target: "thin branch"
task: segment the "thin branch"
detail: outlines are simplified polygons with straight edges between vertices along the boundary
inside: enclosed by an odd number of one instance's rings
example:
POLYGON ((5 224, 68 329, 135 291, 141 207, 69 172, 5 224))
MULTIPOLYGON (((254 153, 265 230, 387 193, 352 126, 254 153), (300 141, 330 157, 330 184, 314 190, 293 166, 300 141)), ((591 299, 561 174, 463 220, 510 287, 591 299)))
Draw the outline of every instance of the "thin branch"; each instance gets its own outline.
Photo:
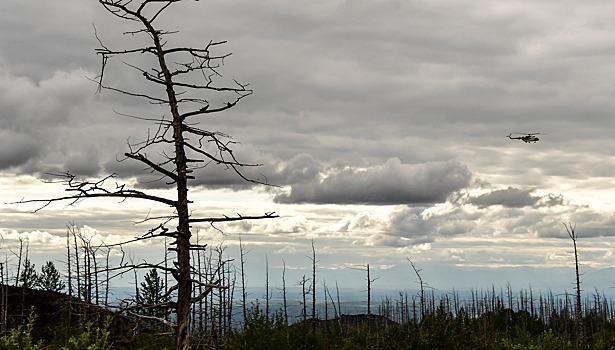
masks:
POLYGON ((228 216, 213 218, 203 218, 189 219, 189 223, 202 222, 207 222, 211 223, 220 222, 229 222, 234 221, 253 220, 276 218, 280 217, 274 212, 268 212, 263 215, 259 216, 243 216, 238 213, 236 217, 228 217, 228 216))

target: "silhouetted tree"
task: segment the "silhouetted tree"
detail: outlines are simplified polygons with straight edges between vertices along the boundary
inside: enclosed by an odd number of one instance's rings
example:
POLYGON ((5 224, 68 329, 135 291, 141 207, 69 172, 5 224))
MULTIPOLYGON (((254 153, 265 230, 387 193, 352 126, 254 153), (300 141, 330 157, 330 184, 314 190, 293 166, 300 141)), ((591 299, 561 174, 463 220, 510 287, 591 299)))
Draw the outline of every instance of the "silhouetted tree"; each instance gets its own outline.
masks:
POLYGON ((31 263, 31 262, 27 257, 23 263, 21 274, 19 279, 22 287, 27 288, 33 288, 37 286, 38 280, 38 275, 35 268, 35 264, 31 263))
POLYGON ((231 148, 234 143, 228 140, 228 136, 220 132, 201 129, 197 118, 231 109, 253 92, 248 85, 235 80, 229 84, 220 81, 220 68, 229 54, 216 54, 216 50, 224 41, 211 41, 202 48, 170 46, 170 35, 177 32, 159 29, 156 24, 162 13, 183 0, 99 0, 100 4, 112 15, 137 26, 134 30, 125 32, 130 38, 137 37, 139 46, 116 49, 109 48, 99 38, 100 48, 96 51, 102 58, 101 71, 97 81, 100 90, 109 90, 165 108, 167 117, 132 117, 153 123, 155 127, 142 142, 129 144, 129 151, 124 153, 125 159, 136 161, 160 179, 159 184, 173 190, 173 196, 159 195, 113 182, 117 175, 113 173, 96 180, 81 180, 70 172, 54 174, 66 187, 66 195, 49 199, 24 200, 20 202, 42 202, 44 207, 55 201, 65 201, 72 204, 91 198, 134 198, 171 207, 169 216, 148 219, 156 220, 160 223, 133 241, 155 238, 171 237, 176 259, 167 269, 160 263, 125 264, 120 268, 155 268, 168 271, 175 279, 176 284, 169 288, 177 297, 166 305, 176 311, 176 349, 188 350, 190 346, 190 310, 192 304, 207 296, 211 289, 222 287, 215 283, 206 283, 203 293, 193 297, 193 283, 200 283, 192 277, 191 250, 200 248, 191 242, 191 226, 197 223, 215 223, 278 217, 273 212, 252 216, 237 216, 193 217, 188 193, 189 181, 195 179, 194 171, 211 164, 225 167, 242 179, 253 184, 264 184, 264 181, 247 178, 241 171, 242 167, 259 165, 239 161, 231 148), (142 89, 148 92, 134 91, 108 85, 104 81, 108 61, 119 57, 128 66, 136 70, 153 89, 142 89), (128 62, 130 57, 148 55, 156 62, 150 68, 128 62), (148 44, 143 45, 143 38, 148 44))
POLYGON ((52 261, 47 261, 45 265, 41 268, 41 272, 38 277, 37 282, 37 288, 41 290, 49 291, 60 292, 64 290, 66 286, 62 279, 61 275, 57 269, 52 261))
POLYGON ((163 278, 158 274, 157 269, 153 268, 144 276, 144 282, 140 282, 140 288, 139 292, 141 306, 143 310, 142 312, 144 315, 153 316, 160 318, 165 318, 168 314, 168 308, 160 308, 161 304, 163 306, 170 300, 164 293, 165 288, 163 278))
POLYGON ((26 246, 26 255, 23 261, 23 266, 21 272, 19 276, 19 280, 21 284, 21 319, 24 320, 26 315, 26 298, 27 290, 35 287, 38 279, 38 276, 35 269, 35 265, 29 260, 28 255, 28 249, 26 246))

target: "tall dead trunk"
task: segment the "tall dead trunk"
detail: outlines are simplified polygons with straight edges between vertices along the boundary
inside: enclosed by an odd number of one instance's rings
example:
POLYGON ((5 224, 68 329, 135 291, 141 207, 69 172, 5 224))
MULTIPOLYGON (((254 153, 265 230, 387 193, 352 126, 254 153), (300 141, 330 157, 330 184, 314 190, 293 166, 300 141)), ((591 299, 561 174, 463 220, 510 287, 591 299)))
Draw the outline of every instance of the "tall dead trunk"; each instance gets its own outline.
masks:
POLYGON ((311 315, 312 321, 312 332, 315 333, 316 331, 316 326, 317 322, 316 317, 316 292, 317 288, 316 283, 316 263, 317 265, 315 248, 314 244, 314 240, 312 238, 311 242, 312 252, 312 288, 312 317, 311 315))
POLYGON ((239 236, 240 259, 241 286, 242 299, 241 304, 242 302, 242 308, 243 322, 244 326, 247 321, 247 307, 246 302, 247 298, 246 285, 246 278, 244 267, 246 262, 244 250, 242 240, 239 236))
POLYGON ((426 308, 425 301, 426 303, 425 296, 425 288, 426 286, 424 282, 420 273, 422 269, 417 269, 413 262, 408 258, 407 260, 410 262, 413 269, 419 281, 420 290, 419 293, 421 323, 422 323, 425 317, 426 308))
POLYGON ((284 317, 285 325, 288 325, 288 314, 287 299, 286 278, 286 265, 284 260, 283 262, 282 283, 283 304, 283 313, 284 317))
POLYGON ((109 247, 107 250, 105 261, 105 269, 106 273, 105 280, 105 290, 104 305, 106 306, 108 305, 109 293, 110 293, 109 289, 110 277, 109 272, 110 274, 109 267, 109 262, 111 250, 109 247))
POLYGON ((17 272, 16 276, 15 277, 15 284, 13 284, 17 287, 19 284, 20 277, 21 271, 22 258, 23 250, 24 239, 21 237, 19 237, 19 241, 20 245, 18 257, 17 272))
POLYGON ((371 319, 371 285, 370 268, 369 264, 366 265, 367 277, 367 305, 368 323, 369 323, 371 319))
POLYGON ((577 245, 577 241, 578 235, 575 231, 576 227, 576 224, 568 223, 570 224, 563 223, 567 232, 573 243, 575 264, 576 292, 575 318, 575 322, 577 333, 577 337, 578 343, 582 344, 584 341, 584 330, 582 310, 581 288, 580 279, 579 266, 577 245))
POLYGON ((67 229, 66 236, 67 259, 67 280, 68 293, 72 298, 73 294, 72 278, 71 269, 71 259, 70 238, 70 229, 67 229))
POLYGON ((71 233, 73 236, 74 246, 75 262, 76 274, 76 278, 77 286, 76 293, 78 300, 82 300, 82 288, 81 277, 82 279, 80 268, 79 250, 77 238, 77 229, 75 226, 71 226, 71 233))
POLYGON ((270 319, 270 313, 269 304, 270 300, 269 285, 269 270, 268 257, 267 255, 265 256, 266 260, 266 264, 265 269, 266 267, 265 275, 266 273, 265 280, 265 315, 268 323, 270 319))

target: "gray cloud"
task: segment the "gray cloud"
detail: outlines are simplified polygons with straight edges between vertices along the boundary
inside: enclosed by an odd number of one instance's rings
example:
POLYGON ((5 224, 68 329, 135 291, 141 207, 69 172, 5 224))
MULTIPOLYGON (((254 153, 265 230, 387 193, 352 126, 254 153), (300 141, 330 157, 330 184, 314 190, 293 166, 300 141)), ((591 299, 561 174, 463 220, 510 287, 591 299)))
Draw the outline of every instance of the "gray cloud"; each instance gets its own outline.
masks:
POLYGON ((536 190, 532 189, 522 189, 509 187, 506 189, 494 190, 487 193, 472 197, 471 195, 467 200, 467 202, 481 207, 486 207, 496 205, 501 205, 506 207, 515 208, 559 205, 563 204, 563 199, 561 195, 559 196, 551 194, 544 196, 535 196, 531 194, 536 190))
POLYGON ((33 158, 38 156, 43 146, 30 136, 22 133, 12 132, 5 130, 0 130, 0 170, 6 170, 23 165, 33 158))
MULTIPOLYGON (((251 4, 232 1, 209 4, 206 10, 197 2, 172 6, 159 23, 181 33, 169 37, 170 43, 200 45, 205 27, 208 39, 229 39, 222 51, 234 53, 224 66, 225 77, 250 82, 256 93, 231 112, 206 120, 209 129, 226 132, 277 159, 290 159, 305 152, 330 169, 340 158, 350 167, 374 166, 395 155, 407 164, 458 159, 475 172, 516 173, 520 164, 548 175, 565 176, 570 169, 580 178, 589 172, 608 173, 608 167, 585 166, 608 153, 609 146, 613 89, 610 65, 615 45, 610 34, 613 25, 601 16, 613 7, 602 2, 584 7, 581 26, 561 20, 573 4, 514 5, 504 9, 478 2, 464 4, 463 8, 435 3, 355 2, 331 3, 319 0, 301 11, 282 1, 251 4), (543 144, 532 145, 533 156, 502 137, 512 131, 548 131, 543 144), (566 156, 573 148, 584 150, 575 167, 566 156), (501 157, 511 147, 516 151, 513 155, 501 157)), ((95 23, 102 39, 112 47, 126 48, 135 37, 120 35, 130 26, 109 15, 96 4, 86 5, 74 0, 68 6, 76 21, 66 22, 64 11, 30 0, 4 5, 0 30, 11 35, 0 37, 4 66, 10 70, 12 102, 1 101, 7 112, 24 122, 35 120, 41 125, 67 124, 73 129, 96 120, 97 132, 81 129, 82 138, 69 137, 75 153, 88 149, 88 143, 104 144, 97 156, 104 165, 123 152, 126 138, 140 139, 148 127, 114 116, 113 110, 139 115, 150 115, 152 108, 145 103, 108 92, 96 97, 97 104, 83 104, 92 94, 85 76, 95 76, 100 68, 91 22, 95 23), (64 90, 60 77, 67 75, 81 94, 56 93, 54 89, 64 90), (28 112, 27 105, 44 112, 45 119, 28 112), (27 47, 39 47, 47 54, 34 56, 27 47), (46 16, 24 16, 28 14, 45 12, 46 16), (65 112, 53 106, 72 107, 65 112)), ((46 128, 49 139, 40 163, 22 170, 28 173, 51 162, 63 169, 64 165, 57 153, 66 154, 66 149, 50 142, 65 137, 66 128, 46 128)), ((139 87, 143 86, 130 69, 115 61, 109 68, 108 82, 139 87)), ((202 178, 220 186, 240 183, 218 168, 202 178)), ((249 173, 276 176, 264 167, 249 173)), ((514 180, 527 182, 527 177, 517 173, 514 180)))
POLYGON ((416 244, 431 242, 436 238, 436 234, 435 230, 437 226, 437 220, 430 220, 422 216, 425 207, 419 207, 415 208, 409 208, 393 213, 390 219, 390 231, 386 233, 380 241, 386 245, 391 245, 401 247, 416 244))
POLYGON ((322 179, 316 178, 312 181, 308 182, 293 184, 290 193, 276 196, 275 201, 282 203, 303 203, 364 204, 409 204, 432 203, 444 201, 452 192, 465 187, 470 183, 472 176, 470 172, 463 164, 454 161, 419 164, 403 164, 398 158, 390 158, 383 165, 364 168, 347 168, 335 169, 328 173, 322 174, 322 179))
POLYGON ((74 174, 89 176, 93 177, 99 174, 101 169, 98 157, 98 153, 95 149, 91 149, 88 153, 84 154, 80 154, 69 157, 64 165, 65 169, 70 170, 74 174))

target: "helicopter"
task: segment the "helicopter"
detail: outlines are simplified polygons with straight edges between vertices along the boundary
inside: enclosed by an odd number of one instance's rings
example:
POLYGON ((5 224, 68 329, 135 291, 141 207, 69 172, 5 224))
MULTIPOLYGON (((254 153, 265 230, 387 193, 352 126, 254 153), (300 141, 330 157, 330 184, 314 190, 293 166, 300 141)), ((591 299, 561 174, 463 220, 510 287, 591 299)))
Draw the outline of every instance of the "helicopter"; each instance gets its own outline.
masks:
POLYGON ((539 135, 542 133, 526 133, 528 134, 522 133, 511 133, 507 136, 509 139, 513 139, 520 140, 526 143, 531 143, 531 142, 535 143, 539 141, 539 138, 534 135, 539 135), (513 134, 518 135, 525 135, 523 136, 512 136, 513 134))

